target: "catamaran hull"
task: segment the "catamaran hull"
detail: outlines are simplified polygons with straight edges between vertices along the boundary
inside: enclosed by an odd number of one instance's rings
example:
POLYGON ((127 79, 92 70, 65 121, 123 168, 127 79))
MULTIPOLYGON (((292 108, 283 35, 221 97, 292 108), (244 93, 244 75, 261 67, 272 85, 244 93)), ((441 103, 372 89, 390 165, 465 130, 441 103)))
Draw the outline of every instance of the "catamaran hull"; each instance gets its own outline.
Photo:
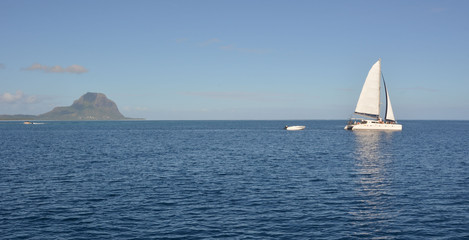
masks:
POLYGON ((376 123, 367 123, 365 124, 359 124, 347 125, 343 128, 346 130, 378 130, 397 131, 401 131, 402 129, 402 125, 400 124, 396 124, 376 123))

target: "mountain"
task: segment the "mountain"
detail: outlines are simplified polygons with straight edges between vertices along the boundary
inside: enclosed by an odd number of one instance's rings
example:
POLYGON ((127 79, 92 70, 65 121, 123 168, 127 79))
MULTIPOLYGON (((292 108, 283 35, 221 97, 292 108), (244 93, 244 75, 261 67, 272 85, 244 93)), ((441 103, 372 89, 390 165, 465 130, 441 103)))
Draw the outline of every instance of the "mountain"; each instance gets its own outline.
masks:
MULTIPOLYGON (((133 118, 127 118, 120 113, 116 104, 101 93, 94 93, 88 92, 82 96, 77 100, 75 100, 71 106, 65 107, 55 107, 52 111, 38 115, 26 115, 22 114, 12 115, 0 115, 0 120, 62 120, 66 121, 69 120, 73 121, 88 120, 130 120, 133 118)), ((143 120, 141 119, 132 119, 135 120, 143 120)))
POLYGON ((51 111, 37 116, 37 120, 123 120, 128 119, 121 114, 118 109, 116 104, 111 100, 107 98, 104 94, 100 93, 94 93, 88 92, 82 96, 77 100, 75 100, 71 106, 65 107, 56 107, 51 111))

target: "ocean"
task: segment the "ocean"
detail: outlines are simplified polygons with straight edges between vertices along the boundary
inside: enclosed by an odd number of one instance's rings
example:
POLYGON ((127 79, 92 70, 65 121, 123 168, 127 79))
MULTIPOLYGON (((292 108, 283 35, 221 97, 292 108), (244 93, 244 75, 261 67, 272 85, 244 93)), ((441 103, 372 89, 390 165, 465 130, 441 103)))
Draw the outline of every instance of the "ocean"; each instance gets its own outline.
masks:
POLYGON ((82 122, 46 122, 40 125, 25 125, 20 122, 0 122, 0 238, 5 239, 469 239, 469 121, 402 121, 403 132, 343 131, 346 121, 315 121, 150 121, 82 122), (282 128, 286 125, 306 125, 305 131, 286 131, 282 128))

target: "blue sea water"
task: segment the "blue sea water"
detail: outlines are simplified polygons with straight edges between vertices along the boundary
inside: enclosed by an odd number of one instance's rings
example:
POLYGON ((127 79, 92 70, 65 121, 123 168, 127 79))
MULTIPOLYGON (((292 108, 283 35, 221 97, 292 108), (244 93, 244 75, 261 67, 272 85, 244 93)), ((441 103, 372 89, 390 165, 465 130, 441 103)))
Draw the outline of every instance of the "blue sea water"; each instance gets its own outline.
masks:
POLYGON ((403 132, 355 132, 342 130, 347 121, 126 121, 122 122, 47 122, 41 125, 25 125, 20 122, 0 122, 0 238, 5 239, 465 239, 469 237, 469 121, 403 121, 403 132), (285 125, 307 125, 304 131, 286 131, 281 128, 285 125))

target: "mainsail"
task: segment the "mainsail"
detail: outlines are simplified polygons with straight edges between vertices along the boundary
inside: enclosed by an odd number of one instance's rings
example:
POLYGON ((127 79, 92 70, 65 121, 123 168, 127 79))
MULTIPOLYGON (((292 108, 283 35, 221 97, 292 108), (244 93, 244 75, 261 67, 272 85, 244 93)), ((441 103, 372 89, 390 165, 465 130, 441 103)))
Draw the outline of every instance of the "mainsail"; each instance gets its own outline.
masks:
POLYGON ((357 114, 377 118, 379 118, 380 108, 380 86, 381 64, 380 58, 372 67, 369 72, 364 84, 355 110, 355 114, 357 114))

